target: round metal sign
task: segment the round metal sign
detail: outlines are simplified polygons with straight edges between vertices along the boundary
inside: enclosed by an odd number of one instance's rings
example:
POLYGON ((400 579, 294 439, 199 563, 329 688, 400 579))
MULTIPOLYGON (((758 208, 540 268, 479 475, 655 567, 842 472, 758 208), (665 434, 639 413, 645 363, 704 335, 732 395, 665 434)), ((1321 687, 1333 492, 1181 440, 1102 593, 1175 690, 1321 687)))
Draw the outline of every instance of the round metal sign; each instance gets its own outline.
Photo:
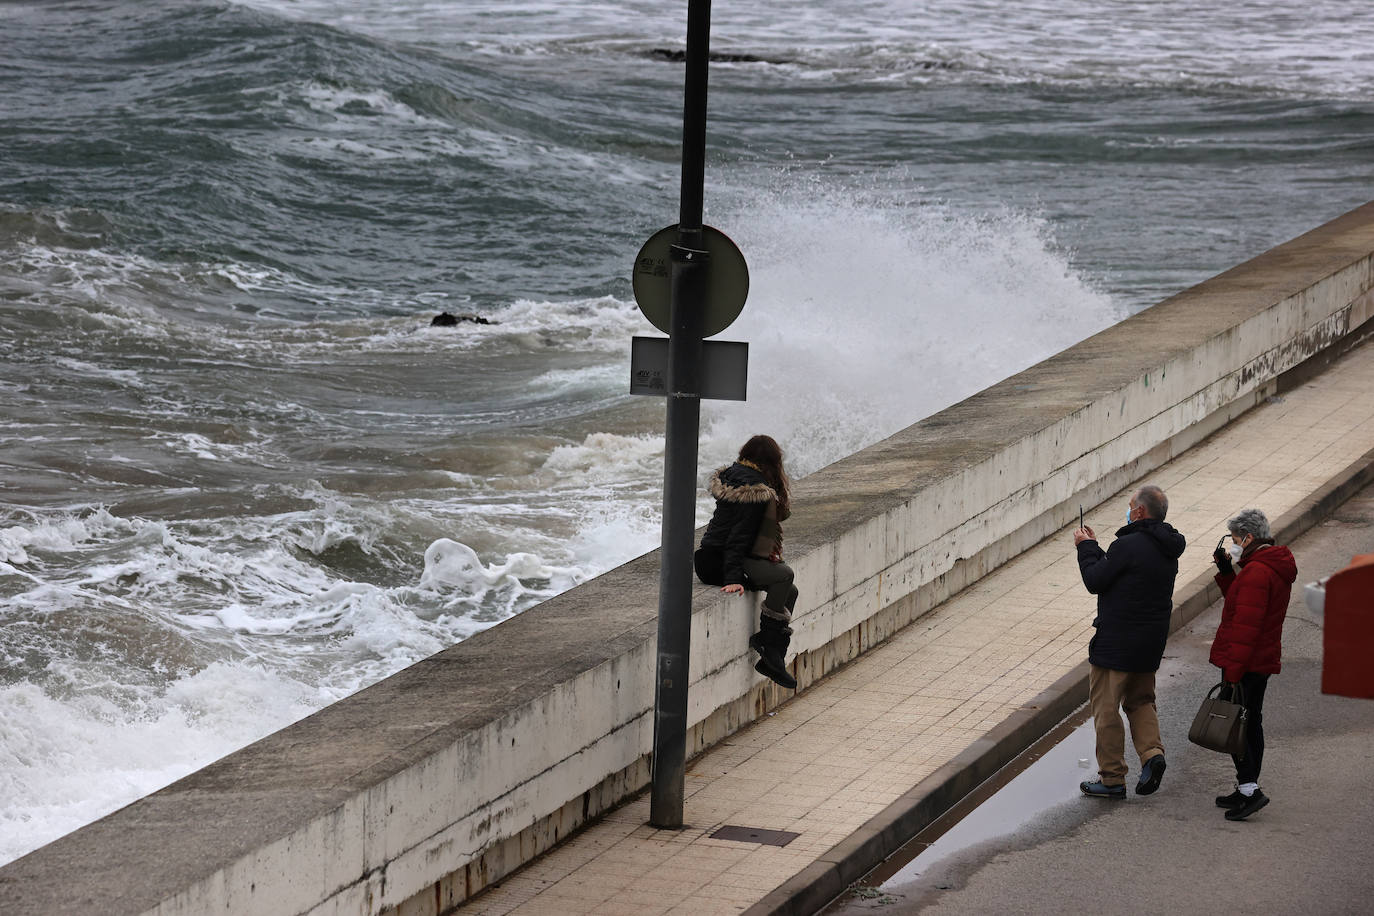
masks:
MULTIPOLYGON (((703 247, 710 255, 706 302, 702 325, 704 338, 725 330, 740 315, 747 297, 749 282, 747 264, 738 247, 722 232, 710 226, 703 226, 703 247)), ((632 275, 632 285, 635 299, 645 317, 661 332, 670 333, 671 264, 669 248, 677 242, 678 226, 674 224, 658 231, 646 241, 637 255, 632 275)))

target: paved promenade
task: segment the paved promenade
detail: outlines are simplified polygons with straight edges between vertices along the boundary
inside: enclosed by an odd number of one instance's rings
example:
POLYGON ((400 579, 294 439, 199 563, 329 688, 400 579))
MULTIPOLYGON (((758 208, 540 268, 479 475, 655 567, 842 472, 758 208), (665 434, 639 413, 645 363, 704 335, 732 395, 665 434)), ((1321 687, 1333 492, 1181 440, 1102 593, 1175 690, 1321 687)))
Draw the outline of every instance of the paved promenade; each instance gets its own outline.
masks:
MULTIPOLYGON (((1023 740, 1028 718, 1060 697, 1072 708, 1087 698, 1082 676, 1095 600, 1082 588, 1068 527, 955 596, 883 644, 693 761, 687 770, 686 830, 660 831, 647 826, 648 793, 617 810, 461 908, 470 914, 708 914, 814 912, 821 898, 912 813, 948 789, 951 779, 1000 745, 1023 740), (798 835, 784 846, 711 837, 726 824, 798 835)), ((1202 598, 1213 548, 1229 515, 1246 506, 1262 506, 1272 519, 1312 520, 1325 511, 1312 499, 1374 460, 1374 344, 1365 344, 1312 381, 1250 411, 1228 427, 1100 505, 1087 508, 1087 522, 1108 540, 1123 518, 1131 489, 1146 481, 1161 485, 1171 497, 1169 520, 1190 539, 1180 565, 1178 602, 1202 598)))
MULTIPOLYGON (((1323 695, 1320 691, 1324 616, 1307 607, 1299 589, 1294 590, 1285 622, 1282 673, 1271 678, 1265 701, 1266 754, 1259 783, 1272 802, 1244 823, 1227 822, 1212 799, 1231 790, 1234 771, 1229 758, 1187 743, 1185 735, 1200 698, 1219 678, 1207 657, 1221 614, 1220 601, 1172 637, 1158 678, 1158 706, 1169 767, 1157 794, 1108 804, 1084 798, 1074 789, 1078 775, 1071 757, 1093 754, 1090 724, 1074 735, 1068 759, 1047 755, 1023 776, 1026 788, 1012 784, 978 809, 985 841, 944 856, 920 856, 883 882, 879 893, 863 888, 826 910, 827 916, 967 916, 1011 912, 1024 916, 1068 916, 1247 913, 1274 916, 1364 916, 1374 898, 1374 872, 1362 852, 1374 848, 1374 815, 1350 774, 1365 772, 1374 757, 1374 700, 1323 695), (1012 813, 1027 804, 1022 794, 1036 790, 1061 802, 1024 821, 1012 813)), ((1288 543, 1297 559, 1300 583, 1329 575, 1356 554, 1374 552, 1374 485, 1367 486, 1312 529, 1288 543)))

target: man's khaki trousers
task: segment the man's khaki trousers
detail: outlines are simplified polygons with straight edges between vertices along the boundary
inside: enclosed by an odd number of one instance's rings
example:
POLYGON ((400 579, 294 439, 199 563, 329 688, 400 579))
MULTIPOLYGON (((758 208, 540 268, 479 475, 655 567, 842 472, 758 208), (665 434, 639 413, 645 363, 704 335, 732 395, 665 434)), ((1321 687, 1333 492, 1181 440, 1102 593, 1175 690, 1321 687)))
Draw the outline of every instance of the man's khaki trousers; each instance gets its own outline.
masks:
POLYGON ((1096 753, 1101 780, 1104 785, 1124 785, 1128 770, 1124 757, 1125 731, 1119 711, 1125 710, 1134 747, 1142 763, 1164 752, 1160 736, 1155 699, 1155 672, 1123 672, 1090 665, 1089 701, 1096 732, 1096 753))

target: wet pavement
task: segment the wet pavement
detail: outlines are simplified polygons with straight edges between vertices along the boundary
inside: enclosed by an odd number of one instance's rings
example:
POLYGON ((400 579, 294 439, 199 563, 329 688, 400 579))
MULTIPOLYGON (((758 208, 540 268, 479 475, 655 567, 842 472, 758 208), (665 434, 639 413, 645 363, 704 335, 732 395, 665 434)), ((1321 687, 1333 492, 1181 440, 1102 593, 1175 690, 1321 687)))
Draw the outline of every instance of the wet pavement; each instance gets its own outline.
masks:
POLYGON ((917 882, 938 863, 973 847, 1011 835, 1023 825, 1080 796, 1076 783, 1066 782, 1062 775, 1077 768, 1086 779, 1091 773, 1094 744, 1092 728, 1086 705, 949 813, 920 834, 867 878, 867 887, 880 892, 917 882))
POLYGON ((1265 711, 1267 749, 1260 784, 1272 803, 1243 823, 1226 822, 1212 797, 1231 791, 1234 773, 1229 759, 1189 744, 1185 734, 1199 700, 1219 676, 1206 658, 1220 615, 1219 602, 1172 637, 1158 680, 1159 708, 1169 767, 1159 794, 1113 802, 1080 797, 1076 784, 1094 769, 1078 763, 1093 756, 1091 725, 1076 728, 1056 747, 1041 750, 1028 768, 930 845, 914 843, 863 880, 825 912, 833 916, 880 912, 896 916, 1006 913, 1083 914, 1233 913, 1322 915, 1372 912, 1374 895, 1374 800, 1361 777, 1374 769, 1374 702, 1320 694, 1322 617, 1305 606, 1301 586, 1343 568, 1354 554, 1374 552, 1374 487, 1367 487, 1291 545, 1300 568, 1285 627, 1283 672, 1271 679, 1265 711))

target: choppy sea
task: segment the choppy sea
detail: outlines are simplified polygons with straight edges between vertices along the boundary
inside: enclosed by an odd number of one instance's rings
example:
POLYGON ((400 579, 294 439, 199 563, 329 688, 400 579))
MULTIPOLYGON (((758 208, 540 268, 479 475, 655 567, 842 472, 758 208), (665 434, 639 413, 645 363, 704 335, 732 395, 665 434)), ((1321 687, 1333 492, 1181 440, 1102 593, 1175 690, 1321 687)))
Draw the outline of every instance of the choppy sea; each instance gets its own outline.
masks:
MULTIPOLYGON (((0 2, 0 862, 13 859, 320 707, 658 545, 663 404, 628 395, 629 336, 651 330, 632 302, 629 271, 642 240, 677 219, 684 3, 523 0, 94 0, 39 2, 0 2), (430 328, 441 310, 486 320, 430 328)), ((1374 193, 1374 20, 1362 2, 1041 2, 837 0, 823 4, 715 2, 710 81, 706 220, 736 240, 751 266, 745 315, 722 337, 751 343, 750 401, 704 404, 701 469, 710 469, 756 430, 777 436, 799 476, 863 447, 1144 307, 1368 200, 1374 193)))

